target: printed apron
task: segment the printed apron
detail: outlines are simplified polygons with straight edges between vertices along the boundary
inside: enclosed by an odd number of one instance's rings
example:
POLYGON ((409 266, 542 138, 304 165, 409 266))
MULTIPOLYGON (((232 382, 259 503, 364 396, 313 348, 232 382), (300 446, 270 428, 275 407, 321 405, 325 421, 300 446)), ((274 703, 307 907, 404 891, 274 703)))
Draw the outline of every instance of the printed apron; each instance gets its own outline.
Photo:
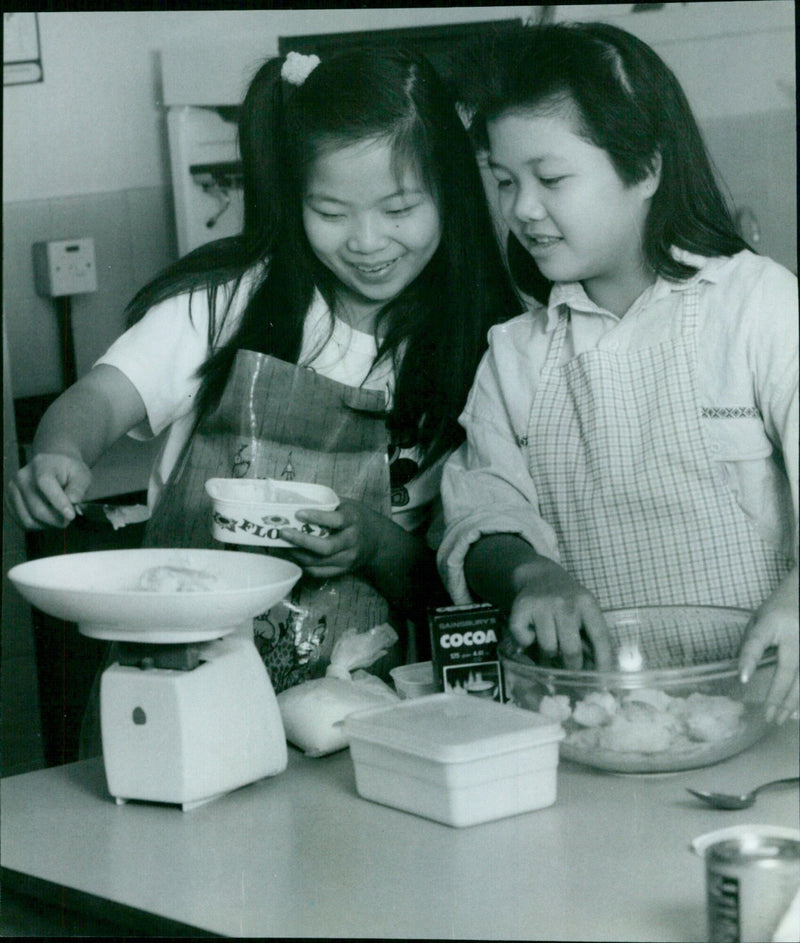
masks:
MULTIPOLYGON (((203 485, 211 477, 292 479, 328 485, 340 496, 358 500, 386 516, 391 516, 390 483, 384 393, 352 387, 261 353, 239 351, 218 407, 196 427, 154 509, 145 534, 144 545, 231 549, 236 545, 219 543, 211 536, 211 503, 203 485)), ((353 573, 322 581, 304 573, 289 597, 254 622, 255 640, 277 691, 324 673, 336 638, 350 627, 362 632, 389 620, 389 607, 381 595, 363 578, 353 573)), ((383 675, 398 659, 395 651, 371 669, 383 675)), ((255 550, 289 557, 285 549, 255 550)))
MULTIPOLYGON (((561 366, 569 313, 560 316, 529 417, 527 443, 528 466, 538 492, 542 516, 555 528, 564 568, 596 596, 603 610, 642 606, 697 605, 735 607, 752 610, 762 603, 788 571, 792 562, 762 539, 721 478, 718 463, 712 462, 702 426, 696 380, 696 326, 700 288, 696 285, 684 290, 679 339, 622 354, 608 350, 588 350, 561 366)), ((723 624, 700 629, 695 625, 659 627, 649 665, 684 663, 736 656, 741 638, 723 624)))

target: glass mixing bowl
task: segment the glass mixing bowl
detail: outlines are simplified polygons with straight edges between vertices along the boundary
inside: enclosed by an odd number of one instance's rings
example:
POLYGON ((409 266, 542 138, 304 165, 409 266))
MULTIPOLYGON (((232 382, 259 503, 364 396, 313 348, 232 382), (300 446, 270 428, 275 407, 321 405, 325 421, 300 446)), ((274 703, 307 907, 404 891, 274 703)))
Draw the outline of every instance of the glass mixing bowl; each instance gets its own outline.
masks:
POLYGON ((560 721, 567 735, 560 745, 560 758, 603 770, 625 773, 662 773, 709 766, 744 750, 761 738, 768 728, 763 705, 777 664, 775 651, 765 654, 747 685, 740 682, 737 655, 750 613, 743 610, 708 607, 656 607, 605 612, 617 665, 616 670, 567 670, 554 665, 538 665, 507 638, 500 645, 507 695, 512 703, 560 721))

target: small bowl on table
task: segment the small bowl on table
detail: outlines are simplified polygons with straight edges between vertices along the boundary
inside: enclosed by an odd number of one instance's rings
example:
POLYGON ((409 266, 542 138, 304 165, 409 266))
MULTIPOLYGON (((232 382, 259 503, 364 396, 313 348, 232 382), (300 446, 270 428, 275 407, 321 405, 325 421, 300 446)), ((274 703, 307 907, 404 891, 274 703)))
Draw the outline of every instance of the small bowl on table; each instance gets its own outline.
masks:
POLYGON ((389 674, 394 684, 396 691, 401 699, 411 699, 436 693, 439 689, 434 676, 433 665, 431 661, 426 661, 398 666, 390 670, 389 674))
POLYGON ((618 666, 615 670, 571 669, 537 664, 505 638, 499 648, 509 700, 521 707, 539 712, 561 723, 566 735, 560 746, 560 758, 594 768, 619 773, 666 773, 708 766, 748 749, 769 730, 764 704, 778 662, 774 651, 767 652, 746 685, 740 680, 737 656, 751 612, 739 609, 676 606, 618 610, 605 613, 618 666))
POLYGON ((339 498, 333 490, 325 486, 307 482, 285 481, 270 479, 243 479, 213 478, 206 481, 205 489, 212 501, 212 536, 220 542, 270 547, 292 547, 290 543, 280 538, 281 528, 293 528, 315 536, 326 537, 329 532, 325 527, 296 519, 297 511, 333 511, 339 506, 339 498))

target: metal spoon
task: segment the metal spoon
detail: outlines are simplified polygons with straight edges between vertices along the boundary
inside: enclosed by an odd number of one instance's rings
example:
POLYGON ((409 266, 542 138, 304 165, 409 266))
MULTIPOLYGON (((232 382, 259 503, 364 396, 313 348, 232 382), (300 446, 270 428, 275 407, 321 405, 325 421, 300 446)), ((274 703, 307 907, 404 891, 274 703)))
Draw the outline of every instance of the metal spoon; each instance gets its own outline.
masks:
POLYGON ((765 789, 784 784, 800 784, 800 777, 791 777, 766 783, 742 795, 736 795, 704 791, 687 788, 687 791, 714 808, 729 810, 735 810, 748 808, 754 804, 757 794, 765 789))

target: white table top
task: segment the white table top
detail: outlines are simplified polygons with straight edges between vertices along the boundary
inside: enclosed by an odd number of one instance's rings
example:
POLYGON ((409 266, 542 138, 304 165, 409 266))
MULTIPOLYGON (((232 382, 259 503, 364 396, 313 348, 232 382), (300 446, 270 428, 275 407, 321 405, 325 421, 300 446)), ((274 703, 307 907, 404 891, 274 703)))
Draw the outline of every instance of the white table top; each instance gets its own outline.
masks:
POLYGON ((187 813, 174 807, 135 803, 117 807, 107 794, 101 760, 89 761, 16 776, 2 781, 2 866, 12 870, 221 935, 305 937, 659 941, 701 941, 706 939, 704 863, 687 849, 692 837, 733 824, 758 823, 800 827, 799 791, 791 787, 761 794, 754 809, 722 813, 702 807, 684 792, 686 786, 739 792, 770 779, 798 774, 798 725, 791 721, 749 751, 714 767, 677 774, 645 777, 601 774, 564 763, 558 769, 558 799, 553 807, 465 829, 456 829, 360 799, 357 794, 349 751, 314 760, 291 750, 289 769, 187 813))

